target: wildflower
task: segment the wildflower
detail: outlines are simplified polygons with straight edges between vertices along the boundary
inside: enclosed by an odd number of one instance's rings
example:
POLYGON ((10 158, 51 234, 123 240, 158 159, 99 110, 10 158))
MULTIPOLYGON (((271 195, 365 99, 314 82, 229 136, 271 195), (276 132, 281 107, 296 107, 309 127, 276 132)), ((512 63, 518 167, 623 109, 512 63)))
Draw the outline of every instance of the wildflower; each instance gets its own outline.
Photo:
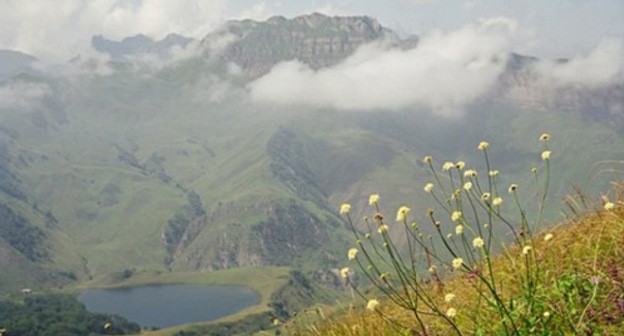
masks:
POLYGON ((445 295, 444 300, 447 303, 451 303, 456 296, 456 295, 452 293, 449 293, 445 295))
POLYGON ((459 189, 455 189, 457 190, 454 190, 451 196, 451 199, 455 199, 460 197, 461 193, 461 190, 459 189))
POLYGON ((434 210, 432 208, 428 208, 426 211, 427 216, 431 217, 432 215, 433 217, 434 210))
POLYGON ((424 188, 424 192, 425 191, 429 193, 431 192, 434 186, 432 183, 427 183, 424 188))
POLYGON ((608 210, 612 210, 614 207, 615 206, 614 203, 610 202, 606 202, 604 205, 604 209, 608 211, 608 210))
POLYGON ((467 169, 464 173, 464 177, 476 177, 478 174, 476 170, 472 169, 468 170, 467 169))
POLYGON ((454 318, 456 316, 457 312, 455 308, 449 308, 446 313, 447 316, 451 318, 454 318))
POLYGON ((461 161, 458 161, 455 165, 455 166, 458 170, 462 170, 465 166, 465 162, 461 161))
POLYGON ((471 182, 466 182, 463 187, 465 191, 466 190, 467 191, 471 189, 473 185, 471 182))
POLYGON ((406 219, 407 214, 410 210, 409 208, 405 206, 401 206, 397 212, 397 215, 396 220, 399 221, 405 221, 406 219))
POLYGON ((412 222, 411 225, 412 228, 417 230, 418 228, 418 226, 416 222, 412 222))
POLYGON ((349 260, 351 260, 355 259, 358 253, 358 250, 356 248, 352 248, 348 250, 348 254, 347 255, 349 260))
POLYGON ((375 311, 379 303, 376 299, 370 299, 367 304, 366 309, 373 311, 375 311))
POLYGON ((499 174, 499 171, 497 170, 490 170, 488 174, 493 177, 496 176, 500 175, 499 174))
POLYGON ((476 237, 478 238, 473 239, 473 246, 477 248, 482 248, 484 245, 484 240, 480 237, 476 237))
POLYGON ((109 322, 108 322, 104 324, 104 329, 106 330, 111 328, 112 326, 113 325, 109 322))
POLYGON ((458 221, 461 218, 462 214, 460 211, 454 211, 451 216, 451 220, 454 222, 458 221))
POLYGON ((550 150, 546 150, 542 152, 541 155, 542 160, 547 161, 545 160, 549 160, 551 155, 551 151, 550 150))
POLYGON ((550 134, 547 133, 543 133, 540 137, 540 139, 538 139, 542 142, 545 142, 549 140, 550 138, 550 134))
POLYGON ((340 214, 349 214, 351 207, 349 204, 345 203, 343 203, 340 208, 340 214))
POLYGON ((425 156, 423 160, 424 163, 430 164, 432 161, 432 157, 430 156, 425 156))
POLYGON ((389 276, 389 273, 383 273, 379 276, 380 280, 381 280, 385 282, 386 282, 389 276))
POLYGON ((437 266, 433 265, 431 265, 428 270, 431 273, 435 273, 436 269, 437 271, 437 266))
POLYGON ((551 315, 550 312, 547 311, 543 313, 543 317, 547 318, 551 315))
POLYGON ((523 247, 522 254, 527 255, 532 248, 530 245, 527 245, 523 247))
POLYGON ((276 318, 273 320, 273 325, 276 326, 278 326, 280 324, 280 320, 276 318))
POLYGON ((595 285, 595 286, 599 284, 601 279, 600 278, 600 277, 596 275, 589 277, 589 282, 594 285, 595 285))
POLYGON ((531 170, 534 175, 536 175, 538 170, 537 167, 532 167, 532 169, 531 170))
POLYGON ((383 215, 381 213, 377 212, 378 213, 375 213, 374 217, 375 221, 380 222, 382 222, 383 218, 383 215))
POLYGON ((544 241, 548 241, 552 239, 553 238, 553 234, 551 233, 547 233, 544 237, 544 241))
POLYGON ((463 226, 461 225, 457 225, 455 229, 456 234, 459 235, 463 233, 463 226))
POLYGON ((490 199, 491 195, 490 193, 486 192, 482 194, 481 199, 484 201, 486 201, 490 199))
POLYGON ((489 148, 489 143, 485 141, 481 141, 478 146, 478 149, 481 150, 485 150, 489 148))
POLYGON ((484 228, 488 228, 489 226, 489 224, 488 223, 484 223, 483 226, 484 228))
POLYGON ((341 269, 340 270, 340 276, 343 278, 347 278, 349 276, 350 272, 350 268, 346 267, 341 269))
POLYGON ((447 171, 454 167, 454 164, 452 162, 448 162, 448 161, 443 164, 442 169, 445 171, 447 171))
POLYGON ((508 192, 511 193, 515 192, 517 190, 518 186, 517 184, 511 184, 508 189, 508 192))
POLYGON ((498 206, 502 204, 503 203, 503 199, 501 197, 497 197, 493 199, 492 203, 494 206, 498 206))
POLYGON ((383 224, 379 226, 378 231, 380 234, 387 233, 389 228, 388 227, 387 225, 383 224))
POLYGON ((452 234, 450 233, 448 233, 446 237, 448 238, 446 239, 448 239, 452 238, 452 234))
POLYGON ((370 239, 371 237, 371 235, 368 231, 365 235, 365 238, 370 239))
POLYGON ((458 257, 458 258, 453 259, 452 264, 453 268, 457 269, 461 267, 463 263, 463 259, 458 257))
POLYGON ((371 194, 369 198, 369 205, 376 205, 379 199, 379 195, 377 194, 371 194))

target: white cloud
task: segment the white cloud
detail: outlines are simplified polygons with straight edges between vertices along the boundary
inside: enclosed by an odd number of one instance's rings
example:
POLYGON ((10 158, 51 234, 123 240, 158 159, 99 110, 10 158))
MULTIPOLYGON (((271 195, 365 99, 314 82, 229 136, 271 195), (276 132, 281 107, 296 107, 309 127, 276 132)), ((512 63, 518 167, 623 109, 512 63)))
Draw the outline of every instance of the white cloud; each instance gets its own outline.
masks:
POLYGON ((542 60, 535 65, 534 69, 543 81, 550 85, 559 86, 576 86, 597 87, 619 83, 624 83, 624 44, 622 40, 611 38, 605 38, 594 49, 585 55, 581 55, 563 62, 548 61, 542 60))
POLYGON ((16 82, 10 82, 0 87, 0 109, 5 109, 25 111, 29 111, 41 105, 41 99, 50 94, 50 89, 47 84, 37 83, 30 83, 18 81, 16 82))
POLYGON ((234 16, 233 19, 237 20, 248 19, 259 21, 263 21, 277 14, 273 10, 269 8, 265 2, 261 2, 255 4, 251 7, 234 16))
POLYGON ((494 18, 467 25, 455 31, 445 33, 438 31, 422 38, 418 47, 410 50, 391 49, 385 43, 374 43, 362 47, 353 55, 338 65, 316 71, 297 61, 279 64, 268 74, 251 83, 249 87, 252 99, 258 102, 273 103, 288 105, 306 105, 347 110, 365 110, 386 109, 397 110, 417 105, 429 107, 435 112, 448 115, 460 113, 463 107, 491 88, 504 68, 509 49, 509 44, 516 29, 514 21, 504 18, 494 18))
POLYGON ((159 39, 170 33, 175 33, 198 38, 202 37, 222 22, 227 5, 227 0, 214 0, 208 1, 186 0, 171 1, 167 0, 57 0, 53 1, 45 0, 2 0, 2 11, 0 11, 0 48, 18 50, 38 56, 66 60, 89 49, 91 37, 97 33, 112 39, 119 39, 141 33, 159 39))

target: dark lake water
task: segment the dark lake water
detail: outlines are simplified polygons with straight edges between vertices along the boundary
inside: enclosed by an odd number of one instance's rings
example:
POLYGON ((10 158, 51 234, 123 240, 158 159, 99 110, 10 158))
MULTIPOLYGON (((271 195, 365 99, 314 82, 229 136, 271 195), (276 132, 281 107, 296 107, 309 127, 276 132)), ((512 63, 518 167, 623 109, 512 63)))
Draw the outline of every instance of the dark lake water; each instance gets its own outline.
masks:
POLYGON ((167 327, 189 323, 215 320, 221 317, 233 314, 245 308, 259 303, 259 296, 252 289, 243 287, 192 285, 152 285, 146 286, 111 289, 97 289, 87 290, 78 295, 78 300, 84 304, 89 311, 114 314, 120 315, 144 327, 167 327))

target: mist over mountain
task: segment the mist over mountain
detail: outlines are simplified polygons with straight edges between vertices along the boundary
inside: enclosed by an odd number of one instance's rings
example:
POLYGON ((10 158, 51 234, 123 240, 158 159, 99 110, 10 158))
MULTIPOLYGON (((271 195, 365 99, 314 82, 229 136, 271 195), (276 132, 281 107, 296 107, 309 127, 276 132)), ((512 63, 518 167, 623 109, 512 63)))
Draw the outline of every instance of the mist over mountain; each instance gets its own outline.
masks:
MULTIPOLYGON (((334 17, 312 14, 291 19, 275 16, 265 21, 232 21, 200 40, 172 34, 159 41, 139 34, 117 41, 96 35, 91 41, 97 56, 82 55, 71 62, 47 68, 31 56, 11 51, 0 51, 0 213, 0 268, 11 271, 0 273, 0 292, 23 286, 46 287, 134 270, 181 271, 212 270, 255 265, 284 265, 305 271, 328 283, 345 258, 346 247, 353 243, 342 218, 336 213, 341 202, 353 203, 355 217, 364 214, 369 193, 379 193, 389 214, 409 199, 416 212, 428 207, 422 187, 430 178, 420 159, 432 154, 439 166, 445 161, 463 160, 481 169, 475 146, 483 139, 492 142, 493 164, 503 172, 503 182, 530 183, 532 166, 539 165, 537 137, 546 130, 553 135, 553 166, 562 175, 553 177, 555 203, 576 183, 590 192, 604 190, 611 176, 600 173, 609 160, 620 160, 624 147, 624 47, 617 40, 604 40, 589 54, 566 60, 545 60, 513 53, 514 21, 494 19, 469 24, 454 31, 404 39, 369 17, 334 17)), ((530 204, 532 195, 527 191, 523 199, 530 204)))

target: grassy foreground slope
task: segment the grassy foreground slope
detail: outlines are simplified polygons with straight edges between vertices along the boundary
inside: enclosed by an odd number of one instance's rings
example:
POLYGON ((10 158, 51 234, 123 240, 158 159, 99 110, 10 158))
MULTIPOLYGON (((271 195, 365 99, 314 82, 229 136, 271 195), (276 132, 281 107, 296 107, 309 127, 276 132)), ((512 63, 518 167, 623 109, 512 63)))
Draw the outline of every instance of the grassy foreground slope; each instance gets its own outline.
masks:
MULTIPOLYGON (((580 197, 569 203, 575 212, 584 214, 545 230, 537 235, 534 247, 542 273, 534 297, 543 303, 542 313, 533 317, 533 323, 538 327, 528 334, 550 335, 557 334, 620 335, 624 332, 624 210, 622 204, 622 184, 615 187, 617 199, 614 209, 604 210, 601 204, 593 204, 587 199, 580 197)), ((356 308, 342 309, 328 317, 319 313, 312 318, 316 322, 310 323, 310 317, 296 319, 287 326, 289 330, 305 335, 403 335, 410 330, 420 330, 412 314, 383 299, 382 293, 376 293, 381 303, 374 311, 362 308, 366 303, 361 300, 355 302, 356 308)), ((486 335, 504 333, 499 315, 484 307, 484 301, 474 289, 476 282, 464 273, 460 274, 451 274, 436 285, 427 285, 439 305, 444 309, 451 307, 456 309, 457 315, 453 318, 461 333, 467 335, 481 334, 486 335), (447 293, 456 294, 451 303, 444 301, 447 293)), ((510 245, 502 254, 493 260, 493 269, 505 301, 518 296, 522 291, 516 280, 524 270, 524 260, 520 248, 510 245)), ((430 335, 445 335, 458 334, 438 317, 424 318, 430 335)), ((524 309, 521 305, 515 309, 524 309)))

